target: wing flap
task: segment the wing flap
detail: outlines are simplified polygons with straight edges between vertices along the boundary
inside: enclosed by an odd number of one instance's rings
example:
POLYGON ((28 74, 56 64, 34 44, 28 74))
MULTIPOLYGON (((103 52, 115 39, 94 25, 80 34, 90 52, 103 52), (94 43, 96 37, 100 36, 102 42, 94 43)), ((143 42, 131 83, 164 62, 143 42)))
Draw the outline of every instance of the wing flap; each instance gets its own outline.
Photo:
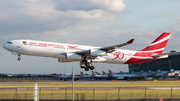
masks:
POLYGON ((76 54, 83 55, 85 56, 90 55, 90 50, 83 50, 81 51, 75 52, 76 54))

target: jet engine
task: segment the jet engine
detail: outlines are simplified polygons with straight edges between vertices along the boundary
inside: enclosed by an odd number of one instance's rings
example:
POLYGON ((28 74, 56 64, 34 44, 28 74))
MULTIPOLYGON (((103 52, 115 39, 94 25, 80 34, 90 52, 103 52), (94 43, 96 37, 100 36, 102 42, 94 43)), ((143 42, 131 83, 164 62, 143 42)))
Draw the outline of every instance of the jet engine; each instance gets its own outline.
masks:
POLYGON ((67 62, 73 62, 71 60, 63 59, 58 59, 58 62, 64 62, 62 63, 67 62))
POLYGON ((67 53, 66 55, 66 59, 74 60, 78 60, 82 59, 82 56, 77 54, 75 54, 67 53))

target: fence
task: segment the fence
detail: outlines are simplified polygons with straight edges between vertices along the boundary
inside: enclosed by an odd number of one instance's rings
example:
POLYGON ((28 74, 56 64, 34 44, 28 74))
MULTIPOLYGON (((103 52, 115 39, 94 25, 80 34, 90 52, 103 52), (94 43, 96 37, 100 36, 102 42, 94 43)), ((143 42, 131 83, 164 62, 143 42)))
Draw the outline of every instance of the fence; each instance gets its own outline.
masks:
MULTIPOLYGON (((174 89, 166 90, 154 90, 150 89, 138 90, 123 90, 119 89, 115 90, 107 90, 109 89, 103 90, 98 90, 95 89, 91 90, 75 90, 75 94, 74 95, 75 101, 117 101, 159 101, 159 99, 163 98, 164 100, 165 101, 180 101, 180 90, 172 90, 174 89)), ((20 101, 32 101, 34 96, 33 93, 33 89, 0 89, 0 101, 15 101, 13 100, 20 101)), ((53 88, 50 90, 40 89, 39 93, 39 97, 40 101, 68 101, 72 100, 72 91, 67 89, 53 89, 53 88)))

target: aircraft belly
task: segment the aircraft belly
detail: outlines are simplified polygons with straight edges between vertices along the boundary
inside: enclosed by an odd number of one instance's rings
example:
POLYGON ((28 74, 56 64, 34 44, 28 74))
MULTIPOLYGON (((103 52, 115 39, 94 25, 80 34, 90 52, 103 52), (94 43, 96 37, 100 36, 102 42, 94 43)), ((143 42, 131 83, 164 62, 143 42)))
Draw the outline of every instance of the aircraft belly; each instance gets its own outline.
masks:
POLYGON ((57 54, 56 54, 55 58, 64 59, 66 59, 65 55, 57 54))

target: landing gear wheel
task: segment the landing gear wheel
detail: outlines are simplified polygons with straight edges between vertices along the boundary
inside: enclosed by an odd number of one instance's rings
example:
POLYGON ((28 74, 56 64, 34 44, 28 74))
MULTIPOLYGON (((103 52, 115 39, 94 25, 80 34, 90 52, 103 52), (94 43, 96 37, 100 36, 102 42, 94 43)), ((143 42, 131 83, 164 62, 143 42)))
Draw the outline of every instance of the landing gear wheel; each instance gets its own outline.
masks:
POLYGON ((92 62, 91 59, 87 58, 89 59, 85 58, 83 58, 85 59, 80 62, 80 67, 85 69, 85 71, 89 71, 89 69, 94 70, 94 66, 92 66, 92 62))
POLYGON ((20 57, 16 59, 19 61, 22 59, 20 57))
POLYGON ((20 55, 19 53, 18 56, 17 60, 20 61, 21 60, 20 55))
POLYGON ((86 60, 85 62, 84 60, 80 62, 80 66, 81 68, 85 68, 86 66, 86 60))
POLYGON ((85 71, 89 71, 89 68, 87 67, 86 66, 85 71))
POLYGON ((93 70, 94 70, 94 66, 91 66, 90 69, 93 70))
POLYGON ((93 65, 91 63, 87 63, 86 66, 87 67, 91 67, 93 65))

